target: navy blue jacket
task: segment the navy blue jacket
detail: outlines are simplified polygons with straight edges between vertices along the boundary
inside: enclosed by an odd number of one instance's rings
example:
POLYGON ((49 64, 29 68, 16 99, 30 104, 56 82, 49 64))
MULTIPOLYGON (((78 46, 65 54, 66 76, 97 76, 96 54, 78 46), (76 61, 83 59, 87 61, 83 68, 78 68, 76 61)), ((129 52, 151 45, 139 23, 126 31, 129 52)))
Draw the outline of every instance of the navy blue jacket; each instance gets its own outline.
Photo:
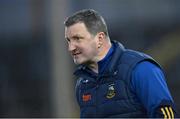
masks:
POLYGON ((74 74, 78 77, 77 83, 76 86, 76 95, 78 103, 80 106, 81 117, 147 117, 147 112, 143 105, 141 104, 136 95, 131 89, 130 83, 131 79, 131 75, 133 70, 137 64, 141 62, 146 61, 150 62, 160 67, 151 57, 145 54, 138 52, 130 50, 125 49, 120 43, 113 41, 112 42, 114 46, 114 50, 112 55, 107 65, 108 65, 104 72, 100 74, 97 74, 92 71, 87 67, 82 65, 78 67, 74 74))

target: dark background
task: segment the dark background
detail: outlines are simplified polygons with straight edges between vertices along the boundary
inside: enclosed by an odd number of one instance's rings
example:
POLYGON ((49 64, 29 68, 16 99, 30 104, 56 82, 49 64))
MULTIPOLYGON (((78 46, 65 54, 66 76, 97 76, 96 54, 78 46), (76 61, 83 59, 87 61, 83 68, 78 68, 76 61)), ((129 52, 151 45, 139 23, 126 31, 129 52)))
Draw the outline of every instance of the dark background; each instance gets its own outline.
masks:
POLYGON ((179 47, 180 41, 180 0, 115 0, 0 0, 0 117, 79 117, 79 110, 74 95, 74 86, 75 80, 72 74, 74 67, 74 65, 67 51, 67 47, 64 38, 64 27, 63 22, 66 17, 78 10, 86 8, 91 8, 97 10, 106 20, 109 30, 110 38, 114 40, 118 40, 128 48, 144 52, 152 56, 161 64, 164 69, 168 85, 177 107, 180 111, 180 96, 178 96, 180 80, 180 51, 179 47))

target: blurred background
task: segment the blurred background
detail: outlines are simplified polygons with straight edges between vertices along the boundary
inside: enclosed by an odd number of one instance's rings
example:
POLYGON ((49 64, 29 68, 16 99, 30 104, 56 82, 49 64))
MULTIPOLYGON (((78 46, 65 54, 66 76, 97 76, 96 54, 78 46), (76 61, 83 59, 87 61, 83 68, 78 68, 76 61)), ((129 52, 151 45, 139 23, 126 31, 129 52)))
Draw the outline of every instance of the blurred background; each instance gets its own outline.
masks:
POLYGON ((76 102, 74 90, 76 79, 72 74, 75 66, 67 50, 67 45, 64 38, 64 27, 63 23, 66 17, 78 10, 86 8, 91 8, 97 10, 106 20, 109 30, 110 38, 114 40, 118 40, 128 48, 144 52, 152 56, 161 64, 164 69, 168 85, 178 109, 180 111, 180 95, 178 95, 180 88, 179 83, 180 85, 180 47, 180 1, 178 0, 0 0, 0 117, 40 117, 44 118, 57 117, 79 117, 79 108, 76 102))

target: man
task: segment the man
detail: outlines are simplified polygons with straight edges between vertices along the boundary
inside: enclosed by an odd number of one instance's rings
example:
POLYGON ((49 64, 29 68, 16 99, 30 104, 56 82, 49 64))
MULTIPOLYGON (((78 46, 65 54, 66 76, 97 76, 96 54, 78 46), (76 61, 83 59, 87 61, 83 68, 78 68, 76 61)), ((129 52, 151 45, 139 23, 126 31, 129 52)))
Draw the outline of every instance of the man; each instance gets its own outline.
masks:
POLYGON ((123 48, 123 45, 116 41, 110 40, 106 24, 102 16, 95 11, 91 9, 85 9, 78 12, 67 18, 65 22, 65 38, 68 43, 68 49, 73 57, 74 63, 78 65, 78 67, 74 74, 78 77, 76 88, 76 95, 78 103, 80 107, 80 115, 82 118, 87 117, 150 117, 156 117, 173 118, 177 115, 174 107, 174 103, 165 81, 165 78, 161 68, 157 62, 149 56, 145 54, 135 51, 123 48))

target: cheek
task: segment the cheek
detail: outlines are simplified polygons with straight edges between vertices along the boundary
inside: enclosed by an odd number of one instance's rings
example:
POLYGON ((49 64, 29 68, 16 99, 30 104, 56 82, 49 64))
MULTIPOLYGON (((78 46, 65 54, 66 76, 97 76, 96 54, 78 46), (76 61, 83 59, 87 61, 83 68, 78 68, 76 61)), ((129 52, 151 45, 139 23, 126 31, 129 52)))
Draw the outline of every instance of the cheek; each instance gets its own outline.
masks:
POLYGON ((94 56, 97 54, 97 48, 95 44, 91 44, 93 45, 89 45, 89 46, 86 50, 86 51, 89 55, 94 56))
POLYGON ((88 43, 88 41, 83 43, 83 45, 82 43, 80 48, 79 46, 79 50, 81 50, 84 56, 91 58, 94 56, 96 56, 98 52, 98 49, 95 41, 91 41, 95 39, 90 39, 88 43))

